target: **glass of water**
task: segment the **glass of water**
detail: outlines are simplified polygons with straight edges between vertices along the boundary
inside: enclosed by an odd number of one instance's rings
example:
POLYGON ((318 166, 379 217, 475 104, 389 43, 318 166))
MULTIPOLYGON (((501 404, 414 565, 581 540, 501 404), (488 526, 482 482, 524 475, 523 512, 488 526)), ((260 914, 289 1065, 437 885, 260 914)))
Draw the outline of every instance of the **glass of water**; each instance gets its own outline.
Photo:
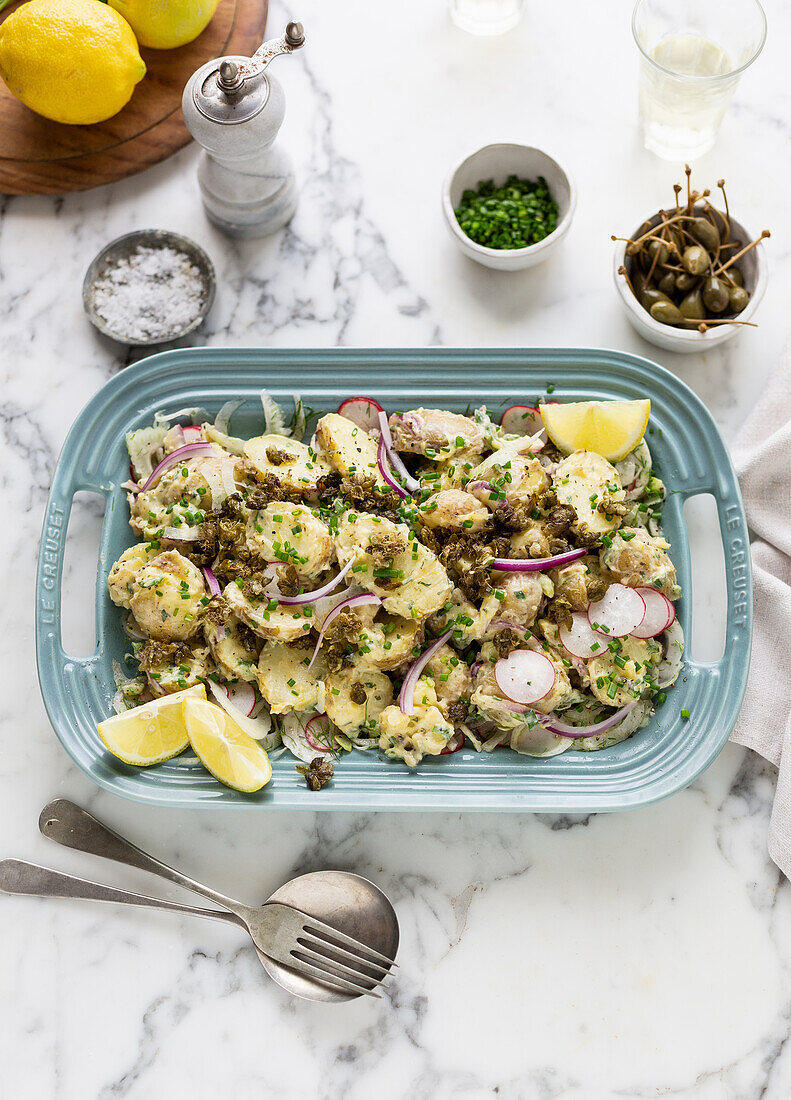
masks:
POLYGON ((632 26, 634 37, 640 51, 639 106, 640 124, 645 147, 665 159, 694 159, 710 150, 741 74, 758 56, 766 39, 766 17, 758 0, 638 0, 633 13, 632 26))
POLYGON ((463 30, 479 35, 498 35, 513 29, 520 22, 524 0, 450 0, 450 14, 454 23, 463 30))

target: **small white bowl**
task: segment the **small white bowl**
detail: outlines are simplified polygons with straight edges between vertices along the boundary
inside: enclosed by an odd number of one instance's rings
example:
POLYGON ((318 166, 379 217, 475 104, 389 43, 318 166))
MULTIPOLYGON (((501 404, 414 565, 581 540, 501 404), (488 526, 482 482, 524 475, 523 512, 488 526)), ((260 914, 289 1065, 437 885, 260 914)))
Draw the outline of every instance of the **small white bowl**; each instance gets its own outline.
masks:
POLYGON ((559 244, 571 225, 576 205, 576 190, 570 178, 558 162, 540 149, 513 143, 499 143, 485 146, 466 158, 448 175, 443 186, 442 202, 446 223, 451 234, 461 249, 468 257, 489 268, 511 271, 529 268, 543 261, 559 244), (460 203, 463 190, 476 188, 481 181, 493 179, 496 185, 502 185, 511 174, 523 179, 534 180, 541 176, 545 177, 551 195, 559 207, 557 228, 540 242, 521 249, 496 249, 480 245, 471 240, 461 229, 454 212, 460 203))
MULTIPOLYGON (((684 354, 704 352, 724 343, 738 334, 742 325, 716 324, 701 334, 696 328, 682 329, 656 321, 634 296, 619 268, 624 265, 630 274, 633 260, 625 256, 626 243, 619 241, 616 245, 613 261, 613 272, 615 284, 629 321, 637 333, 651 343, 664 349, 684 354)), ((738 316, 738 320, 750 322, 765 292, 767 281, 767 262, 763 245, 759 244, 738 261, 745 287, 751 295, 747 306, 738 316)), ((747 244, 754 239, 737 220, 731 217, 732 236, 747 244)), ((658 224, 659 214, 644 223, 631 235, 634 237, 645 231, 645 227, 658 224)))

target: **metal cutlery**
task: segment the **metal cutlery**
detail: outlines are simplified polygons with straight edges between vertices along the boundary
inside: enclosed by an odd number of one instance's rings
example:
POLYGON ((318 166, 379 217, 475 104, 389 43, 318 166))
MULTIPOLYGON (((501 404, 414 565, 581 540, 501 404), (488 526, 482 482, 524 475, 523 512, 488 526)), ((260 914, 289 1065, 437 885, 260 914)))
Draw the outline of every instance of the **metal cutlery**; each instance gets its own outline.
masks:
POLYGON ((113 888, 14 859, 0 860, 0 889, 8 893, 99 900, 186 913, 228 921, 248 931, 259 954, 305 976, 338 993, 379 997, 377 992, 395 964, 393 959, 308 913, 274 900, 254 907, 225 896, 169 866, 129 842, 70 801, 58 798, 44 807, 38 824, 43 835, 62 845, 149 872, 215 902, 229 912, 198 908, 113 888))

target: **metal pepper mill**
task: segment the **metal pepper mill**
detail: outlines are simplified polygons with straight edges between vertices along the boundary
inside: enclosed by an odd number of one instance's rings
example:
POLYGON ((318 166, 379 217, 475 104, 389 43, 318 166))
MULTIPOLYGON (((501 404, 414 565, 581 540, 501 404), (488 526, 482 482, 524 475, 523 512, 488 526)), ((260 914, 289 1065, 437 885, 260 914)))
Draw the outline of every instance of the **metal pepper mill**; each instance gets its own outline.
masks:
POLYGON ((205 209, 210 220, 228 234, 238 237, 256 237, 271 234, 287 224, 297 207, 297 191, 291 158, 274 143, 285 116, 285 97, 280 83, 265 71, 274 57, 299 49, 305 42, 303 27, 299 22, 289 22, 283 36, 263 43, 252 57, 231 56, 210 61, 194 73, 185 87, 182 104, 186 127, 204 149, 197 172, 205 209))

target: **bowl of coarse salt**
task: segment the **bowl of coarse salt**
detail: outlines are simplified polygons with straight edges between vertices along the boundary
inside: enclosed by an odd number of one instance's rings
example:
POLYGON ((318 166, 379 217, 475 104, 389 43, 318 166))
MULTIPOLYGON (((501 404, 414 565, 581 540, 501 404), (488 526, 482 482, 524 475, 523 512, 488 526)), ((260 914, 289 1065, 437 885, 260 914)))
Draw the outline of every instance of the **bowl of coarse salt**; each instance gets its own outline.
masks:
POLYGON ((146 346, 176 340, 194 331, 204 320, 210 309, 215 295, 216 277, 213 265, 204 250, 188 238, 165 230, 141 230, 122 236, 111 242, 95 257, 87 270, 83 284, 83 304, 89 319, 98 330, 110 338, 129 345, 146 346))

